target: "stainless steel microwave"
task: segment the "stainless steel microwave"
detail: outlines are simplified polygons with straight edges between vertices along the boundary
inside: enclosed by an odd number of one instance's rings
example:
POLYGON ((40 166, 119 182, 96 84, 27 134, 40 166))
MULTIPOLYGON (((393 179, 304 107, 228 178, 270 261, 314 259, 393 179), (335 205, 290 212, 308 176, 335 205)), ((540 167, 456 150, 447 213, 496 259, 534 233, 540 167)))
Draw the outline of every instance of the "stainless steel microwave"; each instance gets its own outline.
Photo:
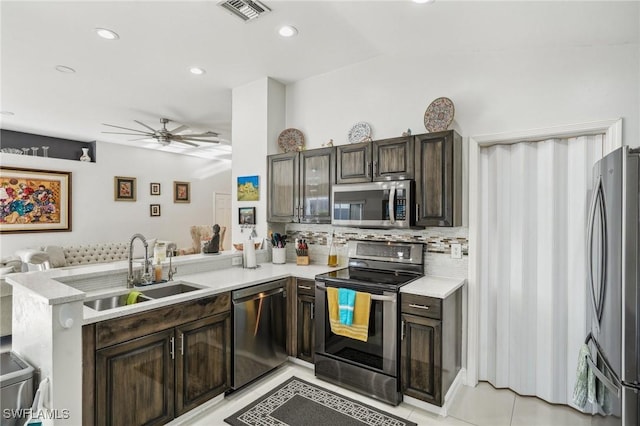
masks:
POLYGON ((332 189, 333 200, 332 213, 332 225, 338 225, 369 228, 411 228, 415 223, 414 210, 415 184, 414 180, 404 180, 400 181, 388 181, 353 184, 346 184, 334 185, 332 189))

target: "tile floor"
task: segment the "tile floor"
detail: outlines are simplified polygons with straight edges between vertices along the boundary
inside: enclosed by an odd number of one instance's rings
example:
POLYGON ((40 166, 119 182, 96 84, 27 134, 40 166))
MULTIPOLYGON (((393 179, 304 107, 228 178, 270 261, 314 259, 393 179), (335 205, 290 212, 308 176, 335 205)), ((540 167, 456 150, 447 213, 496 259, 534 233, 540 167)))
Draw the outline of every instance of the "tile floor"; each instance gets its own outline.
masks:
POLYGON ((315 378, 313 370, 293 363, 287 363, 249 386, 228 396, 196 415, 187 415, 173 421, 170 425, 207 426, 226 425, 223 420, 270 390, 290 377, 294 375, 304 380, 318 385, 412 421, 420 425, 459 426, 580 426, 591 425, 591 418, 565 406, 549 404, 535 397, 522 397, 509 390, 496 389, 486 382, 482 382, 475 388, 462 386, 454 400, 447 417, 442 417, 404 403, 394 407, 369 398, 315 378))

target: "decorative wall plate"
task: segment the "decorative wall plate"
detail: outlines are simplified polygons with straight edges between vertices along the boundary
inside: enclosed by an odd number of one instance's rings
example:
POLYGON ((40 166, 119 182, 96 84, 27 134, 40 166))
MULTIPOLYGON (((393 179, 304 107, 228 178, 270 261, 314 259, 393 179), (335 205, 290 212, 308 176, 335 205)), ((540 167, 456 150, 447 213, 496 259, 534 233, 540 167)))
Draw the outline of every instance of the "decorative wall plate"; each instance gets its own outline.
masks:
POLYGON ((278 138, 278 144, 281 149, 286 153, 287 152, 300 151, 304 146, 304 137, 303 133, 299 130, 294 128, 288 128, 281 132, 278 138))
POLYGON ((447 130, 448 126, 452 123, 455 111, 453 102, 449 98, 441 97, 434 100, 427 108, 424 115, 424 124, 426 129, 430 132, 435 132, 447 130))
POLYGON ((359 122, 354 124, 348 133, 348 137, 349 143, 357 143, 366 141, 371 139, 371 129, 368 123, 364 122, 359 122))

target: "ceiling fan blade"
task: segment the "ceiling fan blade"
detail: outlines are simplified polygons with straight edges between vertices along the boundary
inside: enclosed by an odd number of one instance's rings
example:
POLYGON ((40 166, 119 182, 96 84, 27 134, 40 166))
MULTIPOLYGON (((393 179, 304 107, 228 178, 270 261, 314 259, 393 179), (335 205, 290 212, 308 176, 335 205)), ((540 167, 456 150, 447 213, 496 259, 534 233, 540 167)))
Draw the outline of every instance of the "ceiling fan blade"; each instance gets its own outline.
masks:
MULTIPOLYGON (((147 134, 148 132, 137 129, 133 129, 119 126, 102 123, 103 125, 116 128, 132 131, 138 132, 143 134, 147 134)), ((152 130, 155 134, 155 130, 152 129, 152 130)))
POLYGON ((170 131, 171 134, 175 134, 186 129, 188 129, 188 126, 184 125, 180 125, 180 126, 170 131))
MULTIPOLYGON (((139 136, 141 135, 137 133, 133 133, 117 132, 104 132, 104 131, 101 133, 110 134, 115 134, 128 135, 139 136)), ((152 135, 149 135, 149 137, 152 137, 152 135)), ((148 133, 143 133, 146 134, 148 133)))
POLYGON ((173 140, 173 142, 180 143, 188 145, 195 147, 199 147, 199 145, 194 143, 183 140, 173 140))
POLYGON ((182 135, 180 136, 189 137, 218 137, 219 135, 218 133, 212 132, 208 132, 193 134, 188 134, 182 135))
POLYGON ((192 141, 210 143, 220 143, 220 141, 218 140, 211 140, 198 138, 194 138, 188 137, 190 138, 183 138, 178 140, 174 139, 175 140, 179 142, 188 141, 192 141))
POLYGON ((133 139, 129 139, 129 141, 135 141, 146 140, 150 142, 154 141, 154 138, 151 136, 147 137, 133 139))
POLYGON ((135 122, 148 129, 153 133, 157 132, 156 131, 156 129, 154 129, 151 127, 137 120, 132 120, 135 122))

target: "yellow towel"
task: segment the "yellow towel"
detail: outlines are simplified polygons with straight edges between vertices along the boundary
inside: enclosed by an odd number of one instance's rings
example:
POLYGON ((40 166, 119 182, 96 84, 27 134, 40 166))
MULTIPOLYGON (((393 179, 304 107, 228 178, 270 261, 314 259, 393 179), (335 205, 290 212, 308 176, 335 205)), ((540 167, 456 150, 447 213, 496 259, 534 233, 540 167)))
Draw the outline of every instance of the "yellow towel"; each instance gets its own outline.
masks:
POLYGON ((132 291, 127 295, 126 305, 129 305, 137 303, 137 301, 138 297, 142 295, 142 293, 138 291, 132 291))
POLYGON ((334 334, 343 336, 366 342, 368 339, 368 328, 370 311, 371 297, 370 293, 356 292, 354 308, 353 322, 351 327, 340 323, 339 312, 338 293, 338 289, 334 287, 327 287, 327 295, 329 315, 331 330, 334 334))

